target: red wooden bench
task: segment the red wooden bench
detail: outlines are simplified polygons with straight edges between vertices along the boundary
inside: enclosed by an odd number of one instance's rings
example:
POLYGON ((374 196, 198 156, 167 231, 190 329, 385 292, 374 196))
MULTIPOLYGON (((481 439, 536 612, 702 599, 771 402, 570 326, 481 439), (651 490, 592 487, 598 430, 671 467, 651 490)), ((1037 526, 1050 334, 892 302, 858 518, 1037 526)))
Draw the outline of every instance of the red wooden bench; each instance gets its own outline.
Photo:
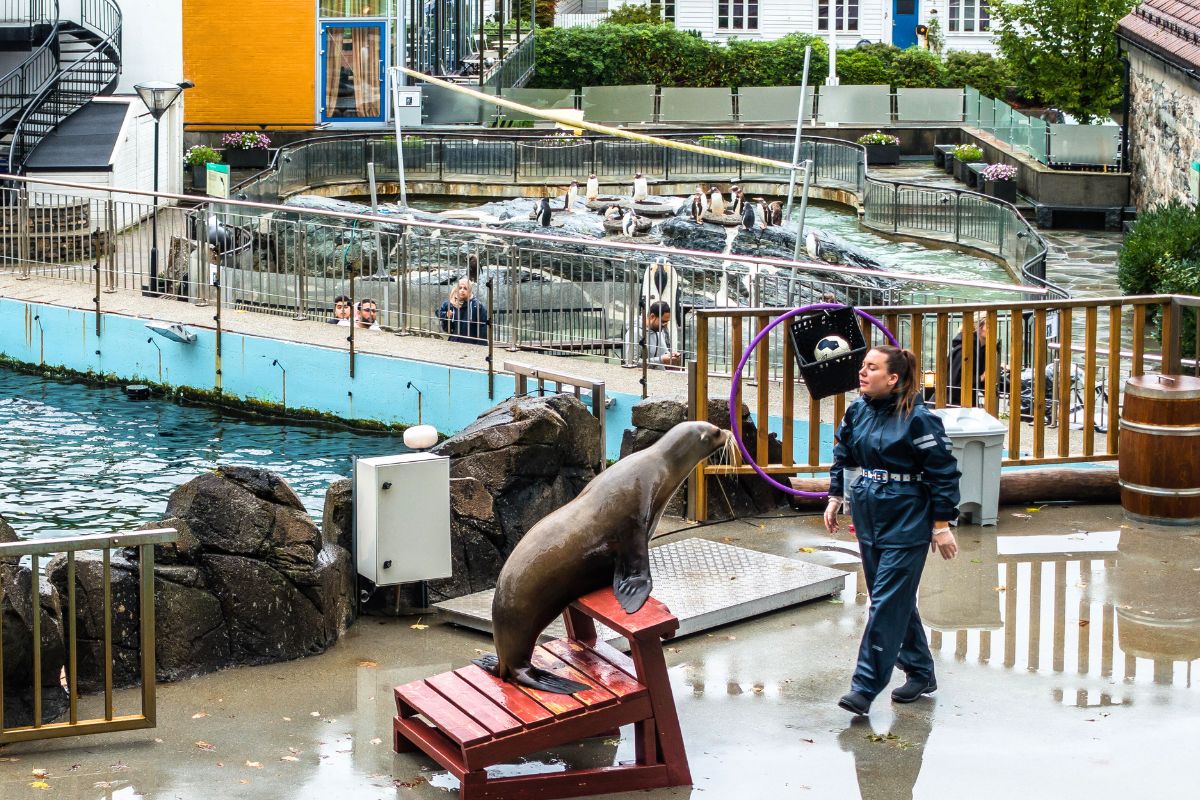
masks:
POLYGON ((532 663, 593 688, 573 695, 553 694, 504 682, 473 665, 395 688, 398 713, 394 719, 394 746, 397 753, 420 749, 460 780, 462 800, 529 798, 559 798, 692 784, 661 643, 678 629, 678 621, 665 606, 651 597, 640 611, 630 616, 620 607, 610 587, 579 598, 564 613, 568 636, 537 647, 532 663), (634 724, 636 761, 607 767, 521 776, 489 778, 484 768, 586 738, 607 735, 624 725, 634 724), (625 636, 631 646, 630 657, 597 640, 594 620, 625 636))

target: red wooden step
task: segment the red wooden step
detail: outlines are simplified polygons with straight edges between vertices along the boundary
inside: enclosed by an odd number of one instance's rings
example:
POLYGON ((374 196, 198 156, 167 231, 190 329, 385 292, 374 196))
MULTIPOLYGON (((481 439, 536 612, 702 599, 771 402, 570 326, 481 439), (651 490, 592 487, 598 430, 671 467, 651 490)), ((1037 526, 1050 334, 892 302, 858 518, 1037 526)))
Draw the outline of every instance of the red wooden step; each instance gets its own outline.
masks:
MULTIPOLYGON (((554 714, 515 685, 501 680, 473 664, 455 671, 456 675, 528 727, 533 727, 551 722, 554 718, 554 714)), ((574 707, 581 707, 577 702, 574 707)))
POLYGON ((418 681, 396 688, 397 697, 434 723, 443 733, 460 745, 466 747, 492 738, 490 733, 482 726, 445 699, 423 681, 418 681))
POLYGON ((447 672, 427 679, 424 681, 446 699, 491 733, 497 737, 524 730, 524 725, 453 672, 447 672))

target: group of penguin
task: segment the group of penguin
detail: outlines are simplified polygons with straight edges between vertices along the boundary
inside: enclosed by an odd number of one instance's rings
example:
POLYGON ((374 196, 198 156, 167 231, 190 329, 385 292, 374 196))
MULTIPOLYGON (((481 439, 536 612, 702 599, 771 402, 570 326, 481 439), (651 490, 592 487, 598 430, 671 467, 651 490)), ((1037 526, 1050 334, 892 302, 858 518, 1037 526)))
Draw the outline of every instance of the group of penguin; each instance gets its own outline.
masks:
MULTIPOLYGON (((707 193, 702 186, 698 184, 691 200, 690 216, 698 224, 702 224, 704 215, 710 211, 719 216, 728 213, 740 215, 742 229, 750 231, 782 224, 783 208, 781 201, 768 202, 761 197, 755 202, 747 202, 741 187, 735 183, 730 188, 728 211, 723 194, 717 186, 713 185, 707 193)), ((626 210, 623 214, 617 205, 611 205, 604 211, 604 219, 608 221, 620 219, 622 234, 628 236, 636 235, 640 219, 632 208, 626 210)), ((550 227, 553 213, 549 197, 543 197, 538 203, 534 216, 542 227, 550 227)), ((640 173, 636 173, 633 180, 632 201, 638 203, 649 195, 647 179, 640 173)), ((590 201, 599 197, 599 183, 596 174, 591 174, 586 182, 585 198, 590 201)), ((563 210, 569 210, 573 208, 579 189, 577 181, 572 181, 565 195, 563 210)))
POLYGON ((740 216, 742 229, 749 231, 783 224, 783 206, 781 201, 767 202, 763 197, 754 202, 747 201, 741 187, 735 183, 730 188, 730 198, 727 206, 723 195, 718 187, 714 185, 706 192, 702 184, 697 186, 690 203, 690 215, 697 224, 702 224, 704 215, 710 211, 717 216, 731 214, 740 216))

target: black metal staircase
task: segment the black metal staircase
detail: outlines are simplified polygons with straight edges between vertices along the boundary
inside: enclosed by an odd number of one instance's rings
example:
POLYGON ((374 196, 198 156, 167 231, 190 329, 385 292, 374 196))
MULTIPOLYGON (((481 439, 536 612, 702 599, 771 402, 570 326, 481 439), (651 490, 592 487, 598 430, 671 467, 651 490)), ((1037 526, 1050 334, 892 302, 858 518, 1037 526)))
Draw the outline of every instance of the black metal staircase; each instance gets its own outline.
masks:
POLYGON ((121 71, 121 12, 115 0, 81 0, 79 20, 60 19, 58 0, 0 0, 0 14, 9 29, 19 26, 24 11, 34 47, 25 61, 0 79, 0 170, 16 174, 21 173, 28 158, 45 137, 71 115, 97 96, 111 93, 116 87, 121 71))

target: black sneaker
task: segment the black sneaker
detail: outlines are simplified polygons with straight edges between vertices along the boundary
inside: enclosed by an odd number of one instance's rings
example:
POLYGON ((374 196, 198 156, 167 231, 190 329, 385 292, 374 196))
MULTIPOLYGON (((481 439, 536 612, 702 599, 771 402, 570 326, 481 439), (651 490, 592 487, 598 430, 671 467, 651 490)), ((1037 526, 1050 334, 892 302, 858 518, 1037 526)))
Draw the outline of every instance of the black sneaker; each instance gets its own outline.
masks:
POLYGON ((870 706, 872 701, 858 692, 853 691, 842 696, 837 703, 839 707, 856 715, 863 716, 869 713, 870 706))
POLYGON ((922 696, 934 693, 937 689, 936 679, 931 676, 927 678, 915 678, 910 676, 903 685, 892 691, 891 697, 894 702, 901 703, 912 703, 922 696))

